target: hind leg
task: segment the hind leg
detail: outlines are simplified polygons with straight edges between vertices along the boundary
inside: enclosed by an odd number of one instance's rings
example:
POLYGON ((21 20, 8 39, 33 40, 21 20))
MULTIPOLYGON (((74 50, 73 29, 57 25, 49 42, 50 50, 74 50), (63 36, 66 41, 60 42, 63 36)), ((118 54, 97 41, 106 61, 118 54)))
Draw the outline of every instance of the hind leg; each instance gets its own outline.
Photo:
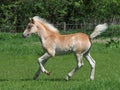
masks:
POLYGON ((95 68, 95 62, 93 58, 91 57, 90 53, 86 53, 88 54, 85 54, 85 57, 88 61, 91 66, 91 67, 90 80, 94 80, 95 68))
POLYGON ((77 66, 70 72, 68 74, 65 79, 68 80, 72 77, 75 72, 78 71, 79 68, 83 66, 82 57, 84 56, 81 54, 75 54, 77 63, 77 66))

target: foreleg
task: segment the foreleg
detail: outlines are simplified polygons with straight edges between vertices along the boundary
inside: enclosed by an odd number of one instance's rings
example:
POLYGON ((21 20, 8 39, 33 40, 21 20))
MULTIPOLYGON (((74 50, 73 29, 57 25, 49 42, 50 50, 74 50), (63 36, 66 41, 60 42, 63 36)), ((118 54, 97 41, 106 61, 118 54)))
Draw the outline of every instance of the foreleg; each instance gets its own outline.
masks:
POLYGON ((42 70, 42 72, 48 74, 46 75, 50 75, 50 74, 44 67, 44 65, 47 61, 50 56, 48 53, 45 53, 44 55, 39 58, 38 57, 38 62, 40 66, 39 67, 33 78, 34 80, 37 79, 41 72, 42 70))

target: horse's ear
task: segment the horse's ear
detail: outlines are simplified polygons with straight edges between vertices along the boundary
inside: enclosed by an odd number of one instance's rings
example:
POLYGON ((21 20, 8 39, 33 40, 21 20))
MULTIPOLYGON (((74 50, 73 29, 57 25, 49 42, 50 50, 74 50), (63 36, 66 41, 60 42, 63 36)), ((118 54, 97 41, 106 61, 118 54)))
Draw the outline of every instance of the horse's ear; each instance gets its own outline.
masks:
POLYGON ((33 18, 29 18, 31 23, 35 24, 34 23, 34 19, 33 18))
POLYGON ((31 21, 31 18, 28 19, 31 21))

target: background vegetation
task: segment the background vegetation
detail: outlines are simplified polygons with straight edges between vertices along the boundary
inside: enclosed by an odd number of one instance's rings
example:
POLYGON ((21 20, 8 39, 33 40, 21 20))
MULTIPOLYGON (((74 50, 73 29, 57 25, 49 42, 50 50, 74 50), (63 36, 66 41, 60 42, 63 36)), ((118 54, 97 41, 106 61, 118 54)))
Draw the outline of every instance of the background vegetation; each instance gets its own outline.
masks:
POLYGON ((38 15, 50 21, 55 24, 58 23, 64 22, 69 23, 94 23, 94 22, 98 23, 105 22, 109 23, 118 24, 120 21, 120 0, 100 0, 102 1, 96 0, 1 0, 0 5, 0 28, 6 28, 4 29, 8 31, 12 30, 16 30, 18 32, 22 31, 24 26, 28 23, 29 19, 28 18, 33 16, 38 15))

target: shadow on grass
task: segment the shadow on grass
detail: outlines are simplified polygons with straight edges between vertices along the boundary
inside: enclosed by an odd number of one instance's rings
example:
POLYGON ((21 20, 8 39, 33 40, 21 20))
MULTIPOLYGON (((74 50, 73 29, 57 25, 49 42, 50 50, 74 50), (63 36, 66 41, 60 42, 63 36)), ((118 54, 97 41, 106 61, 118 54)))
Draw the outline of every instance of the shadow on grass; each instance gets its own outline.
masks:
POLYGON ((61 78, 52 78, 48 79, 38 79, 34 81, 44 81, 57 82, 63 82, 76 81, 80 81, 80 79, 71 79, 67 81, 65 79, 61 78))
POLYGON ((0 82, 9 81, 8 79, 0 79, 0 82))
POLYGON ((27 78, 23 78, 25 79, 20 79, 20 81, 33 81, 33 79, 27 78))
POLYGON ((39 79, 36 81, 58 81, 56 82, 61 81, 66 81, 64 79, 58 78, 53 78, 55 79, 52 78, 50 79, 39 79))
POLYGON ((0 79, 0 82, 13 81, 32 81, 34 79, 0 79))
POLYGON ((61 78, 45 78, 41 79, 35 79, 37 80, 29 79, 19 79, 22 81, 42 81, 46 82, 44 81, 48 82, 46 81, 55 82, 61 82, 65 81, 63 82, 76 81, 81 81, 78 79, 71 79, 67 81, 65 79, 61 78))
POLYGON ((65 79, 61 78, 53 78, 47 79, 49 78, 39 79, 34 80, 31 78, 25 78, 21 79, 0 79, 0 82, 11 81, 41 81, 48 82, 46 81, 55 82, 63 82, 76 81, 81 81, 78 79, 71 79, 67 81, 65 79))

